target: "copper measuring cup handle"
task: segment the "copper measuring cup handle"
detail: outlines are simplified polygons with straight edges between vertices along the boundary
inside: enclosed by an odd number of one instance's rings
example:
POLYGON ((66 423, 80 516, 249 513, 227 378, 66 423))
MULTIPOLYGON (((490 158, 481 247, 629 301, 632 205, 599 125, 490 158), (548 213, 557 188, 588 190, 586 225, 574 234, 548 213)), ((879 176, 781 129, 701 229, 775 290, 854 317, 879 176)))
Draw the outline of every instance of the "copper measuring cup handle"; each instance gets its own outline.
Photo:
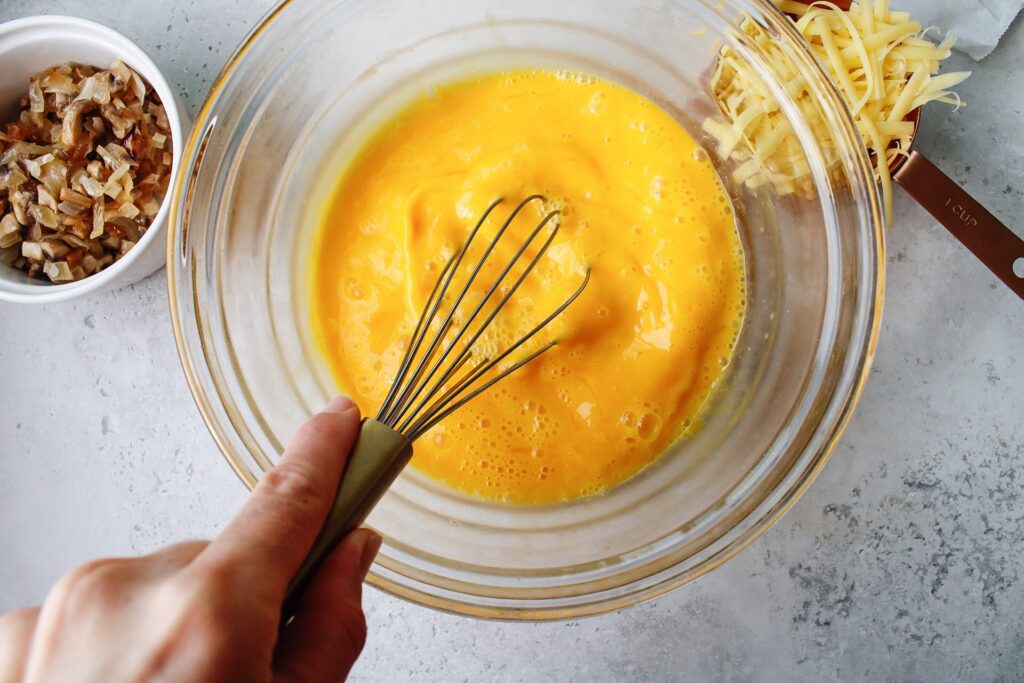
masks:
POLYGON ((1013 291, 1023 300, 1024 293, 1024 241, 1006 226, 924 156, 916 151, 911 151, 909 156, 892 177, 896 182, 1013 291), (1014 265, 1019 260, 1017 267, 1019 275, 1015 273, 1014 265))

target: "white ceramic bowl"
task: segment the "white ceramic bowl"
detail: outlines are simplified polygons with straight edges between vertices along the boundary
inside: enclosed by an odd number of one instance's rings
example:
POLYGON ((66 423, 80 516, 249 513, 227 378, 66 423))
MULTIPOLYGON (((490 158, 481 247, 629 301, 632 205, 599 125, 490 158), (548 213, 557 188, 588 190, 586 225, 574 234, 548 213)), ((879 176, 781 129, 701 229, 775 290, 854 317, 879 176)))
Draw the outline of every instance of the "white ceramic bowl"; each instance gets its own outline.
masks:
MULTIPOLYGON (((114 60, 120 59, 137 71, 153 86, 165 107, 171 127, 174 159, 171 173, 177 174, 184 138, 190 127, 188 115, 176 94, 155 64, 136 44, 114 30, 94 22, 72 17, 56 16, 37 16, 0 23, 0 121, 11 121, 17 114, 20 99, 26 95, 30 76, 48 67, 70 61, 107 68, 114 60)), ((43 303, 68 300, 137 282, 160 268, 166 260, 166 226, 170 201, 166 198, 151 226, 133 249, 121 259, 103 271, 76 282, 55 284, 29 278, 23 271, 0 265, 0 300, 28 303, 43 303)))

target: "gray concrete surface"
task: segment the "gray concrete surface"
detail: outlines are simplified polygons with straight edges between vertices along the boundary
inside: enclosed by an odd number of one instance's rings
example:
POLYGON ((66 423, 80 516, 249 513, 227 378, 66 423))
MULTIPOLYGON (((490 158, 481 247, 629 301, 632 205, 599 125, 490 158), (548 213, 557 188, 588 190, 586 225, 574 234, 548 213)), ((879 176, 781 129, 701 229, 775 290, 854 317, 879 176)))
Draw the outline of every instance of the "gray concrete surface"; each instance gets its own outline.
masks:
MULTIPOLYGON (((485 623, 439 614, 371 591, 366 599, 371 637, 353 680, 631 681, 635 680, 810 681, 833 680, 1024 680, 1024 306, 918 208, 900 196, 895 227, 889 235, 887 308, 872 379, 845 437, 818 481, 780 523, 730 563, 694 585, 621 613, 574 622, 541 625, 485 623)), ((170 541, 213 534, 242 502, 245 493, 206 432, 186 388, 171 337, 162 272, 132 288, 76 303, 33 308, 0 304, 0 610, 39 601, 52 581, 73 566, 95 556, 146 551, 170 541)), ((956 115, 938 109, 927 117, 919 146, 1001 217, 1021 228, 1020 210, 1024 202, 1024 78, 1024 31, 1018 22, 995 53, 978 66, 957 55, 953 67, 974 68, 975 74, 960 90, 970 106, 956 115)), ((194 111, 231 48, 271 4, 270 0, 102 0, 2 0, 0 20, 49 11, 86 16, 113 25, 149 49, 194 111)))

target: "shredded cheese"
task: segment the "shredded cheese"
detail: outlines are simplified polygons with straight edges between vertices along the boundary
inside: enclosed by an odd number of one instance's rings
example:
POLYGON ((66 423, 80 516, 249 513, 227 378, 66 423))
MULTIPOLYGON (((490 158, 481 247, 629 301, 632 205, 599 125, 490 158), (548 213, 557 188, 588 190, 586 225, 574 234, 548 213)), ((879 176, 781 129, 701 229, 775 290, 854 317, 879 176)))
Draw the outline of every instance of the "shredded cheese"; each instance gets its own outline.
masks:
MULTIPOLYGON (((952 89, 970 75, 968 71, 936 75, 943 60, 949 57, 955 38, 948 37, 937 44, 928 39, 921 25, 904 12, 891 12, 888 0, 860 0, 844 11, 831 2, 815 2, 812 6, 795 0, 772 0, 780 10, 788 14, 845 97, 862 138, 874 159, 876 180, 881 184, 887 221, 892 222, 892 181, 889 168, 899 157, 908 155, 915 125, 908 118, 914 110, 934 100, 960 106, 964 104, 952 89)), ((718 61, 709 85, 721 113, 704 121, 703 127, 718 143, 718 155, 736 162, 733 179, 752 188, 770 185, 777 193, 810 196, 814 190, 810 164, 785 114, 752 65, 729 46, 718 52, 718 61)), ((808 85, 773 34, 749 18, 740 24, 742 31, 795 103, 821 146, 824 164, 835 177, 840 176, 839 157, 828 125, 817 108, 808 85)))

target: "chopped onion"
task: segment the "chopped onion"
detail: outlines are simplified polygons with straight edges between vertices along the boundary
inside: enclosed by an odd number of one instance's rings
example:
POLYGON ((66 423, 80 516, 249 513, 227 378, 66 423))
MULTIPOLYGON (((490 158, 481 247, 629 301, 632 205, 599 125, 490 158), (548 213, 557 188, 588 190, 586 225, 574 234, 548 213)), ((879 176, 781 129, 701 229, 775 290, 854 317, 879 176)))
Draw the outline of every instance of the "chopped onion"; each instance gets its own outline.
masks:
POLYGON ((103 235, 104 231, 105 220, 104 216, 105 202, 104 198, 101 194, 93 204, 93 226, 90 235, 91 240, 97 238, 103 235))
POLYGON ((26 241, 22 243, 21 253, 24 257, 31 260, 40 261, 44 260, 44 256, 40 242, 30 242, 26 241))
POLYGON ((75 279, 67 262, 63 261, 53 261, 45 263, 44 272, 53 282, 67 282, 75 279))
POLYGON ((45 109, 45 103, 42 89, 38 81, 34 80, 30 82, 29 95, 30 111, 37 113, 42 113, 45 109))
POLYGON ((0 262, 25 270, 29 276, 64 282, 84 278, 111 265, 137 244, 159 212, 168 185, 172 162, 169 122, 159 98, 137 72, 119 60, 106 70, 80 65, 65 64, 45 70, 30 79, 29 92, 16 119, 0 128, 0 262))
POLYGON ((16 218, 13 213, 7 213, 0 221, 0 248, 10 247, 21 241, 21 225, 16 218))

